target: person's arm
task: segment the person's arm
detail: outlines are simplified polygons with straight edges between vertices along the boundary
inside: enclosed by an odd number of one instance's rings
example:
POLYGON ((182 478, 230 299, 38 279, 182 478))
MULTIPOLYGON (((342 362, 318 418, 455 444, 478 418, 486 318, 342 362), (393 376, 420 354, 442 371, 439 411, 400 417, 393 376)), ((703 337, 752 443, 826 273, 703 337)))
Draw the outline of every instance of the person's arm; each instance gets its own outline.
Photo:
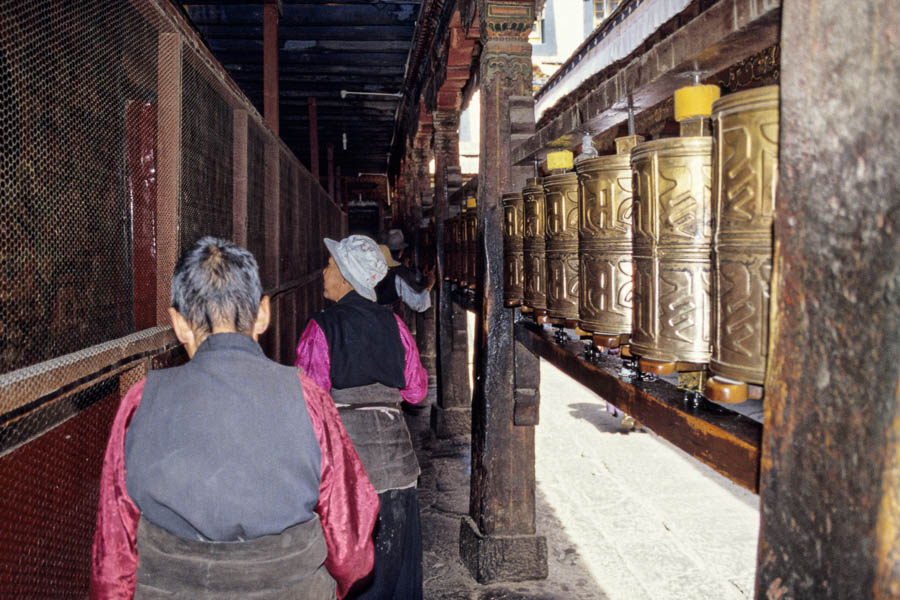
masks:
POLYGON ((299 367, 305 374, 316 382, 326 392, 331 391, 330 366, 330 358, 328 344, 323 331, 315 320, 310 319, 299 341, 297 348, 297 355, 295 366, 299 367))
POLYGON ((93 541, 90 592, 90 600, 131 599, 135 591, 138 560, 136 541, 136 535, 140 512, 127 493, 125 476, 124 453, 125 433, 141 399, 145 380, 143 379, 130 389, 121 402, 113 422, 101 472, 97 524, 93 541))
POLYGON ((325 566, 337 583, 337 598, 342 598, 356 581, 366 576, 372 569, 374 562, 374 547, 372 534, 379 508, 378 496, 369 480, 356 451, 345 430, 332 400, 312 379, 300 374, 300 379, 313 427, 321 449, 322 463, 319 501, 314 510, 320 518, 328 551, 325 566))
POLYGON ((403 400, 412 404, 417 404, 426 396, 428 387, 428 375, 421 363, 416 343, 408 329, 400 317, 394 314, 399 329, 401 340, 405 350, 405 363, 404 370, 406 387, 400 391, 403 400))

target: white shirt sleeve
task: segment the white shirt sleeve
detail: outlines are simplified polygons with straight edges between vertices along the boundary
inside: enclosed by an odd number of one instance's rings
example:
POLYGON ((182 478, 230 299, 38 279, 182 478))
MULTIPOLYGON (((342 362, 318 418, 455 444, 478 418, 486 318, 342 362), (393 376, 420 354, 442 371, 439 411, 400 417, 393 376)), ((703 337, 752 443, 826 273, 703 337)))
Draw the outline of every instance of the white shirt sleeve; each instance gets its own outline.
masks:
POLYGON ((427 289, 417 292, 403 280, 403 278, 399 276, 395 278, 395 285, 397 293, 406 305, 416 312, 423 312, 431 307, 431 290, 427 289))

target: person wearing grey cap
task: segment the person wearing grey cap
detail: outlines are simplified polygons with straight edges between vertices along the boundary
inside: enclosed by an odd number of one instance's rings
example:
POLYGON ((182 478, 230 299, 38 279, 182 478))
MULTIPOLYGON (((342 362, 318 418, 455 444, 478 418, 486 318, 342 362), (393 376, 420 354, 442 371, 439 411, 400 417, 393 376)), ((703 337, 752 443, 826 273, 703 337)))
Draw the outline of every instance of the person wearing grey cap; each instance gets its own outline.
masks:
POLYGON ((323 274, 324 297, 336 303, 311 316, 298 344, 296 365, 333 397, 344 425, 378 494, 380 507, 374 535, 375 563, 371 578, 354 587, 348 598, 383 599, 422 599, 422 547, 417 490, 419 467, 401 409, 401 402, 420 403, 427 391, 427 375, 421 364, 415 343, 407 327, 388 307, 377 305, 375 287, 388 271, 383 252, 373 239, 360 235, 352 235, 340 241, 325 238, 324 242, 331 256, 323 274))

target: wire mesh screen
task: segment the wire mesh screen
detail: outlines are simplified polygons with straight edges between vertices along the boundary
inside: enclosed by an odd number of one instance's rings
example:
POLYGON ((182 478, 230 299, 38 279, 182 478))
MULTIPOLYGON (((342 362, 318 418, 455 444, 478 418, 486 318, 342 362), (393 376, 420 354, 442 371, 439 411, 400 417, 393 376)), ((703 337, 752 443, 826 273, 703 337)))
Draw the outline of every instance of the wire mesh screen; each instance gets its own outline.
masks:
POLYGON ((0 245, 2 287, 0 309, 3 337, 0 366, 2 373, 128 333, 134 329, 131 301, 132 273, 129 227, 127 136, 152 136, 154 123, 150 120, 128 130, 125 114, 130 103, 156 101, 155 32, 143 18, 124 1, 113 10, 93 2, 30 2, 26 5, 9 1, 2 3, 0 26, 4 32, 0 55, 0 88, 4 92, 0 113, 0 183, 2 190, 0 245))
POLYGON ((270 357, 293 363, 293 346, 309 313, 322 306, 323 236, 340 237, 344 215, 292 155, 275 138, 247 99, 241 95, 168 2, 153 0, 32 0, 0 0, 0 261, 0 519, 0 598, 86 598, 101 465, 111 421, 123 393, 150 370, 182 363, 188 358, 167 327, 169 284, 177 255, 204 234, 244 241, 259 262, 266 290, 275 296, 276 326, 263 344, 270 357))
POLYGON ((233 116, 229 104, 206 78, 204 72, 195 68, 190 54, 186 53, 183 59, 182 76, 181 175, 179 252, 189 247, 199 238, 208 235, 230 239, 233 231, 232 218, 232 159, 233 116))

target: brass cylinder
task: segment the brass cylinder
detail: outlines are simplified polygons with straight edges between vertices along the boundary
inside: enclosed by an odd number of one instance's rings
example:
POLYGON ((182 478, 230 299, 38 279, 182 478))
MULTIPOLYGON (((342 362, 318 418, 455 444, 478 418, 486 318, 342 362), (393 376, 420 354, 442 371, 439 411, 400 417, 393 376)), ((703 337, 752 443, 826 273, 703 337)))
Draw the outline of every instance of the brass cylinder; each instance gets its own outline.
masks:
POLYGON ((550 317, 555 319, 578 320, 579 283, 578 234, 579 199, 578 176, 575 172, 564 172, 544 178, 547 273, 547 309, 550 317))
POLYGON ((581 160, 576 163, 581 196, 578 230, 579 234, 580 281, 579 316, 581 328, 592 333, 610 336, 629 335, 632 327, 632 176, 630 157, 630 146, 626 145, 619 154, 581 160))
POLYGON ((466 231, 465 235, 466 247, 466 281, 469 289, 475 289, 477 278, 477 210, 476 206, 472 205, 466 208, 464 227, 466 231))
POLYGON ((541 178, 529 178, 522 191, 523 201, 524 225, 523 236, 525 304, 535 310, 546 310, 546 272, 544 191, 541 178))
POLYGON ((523 212, 523 200, 521 192, 515 192, 502 195, 502 202, 504 213, 504 299, 506 306, 511 307, 520 305, 524 296, 523 212))
POLYGON ((778 106, 779 86, 766 86, 729 95, 713 103, 713 117, 716 133, 713 186, 713 279, 716 292, 713 314, 713 346, 710 370, 715 374, 740 381, 758 384, 764 383, 767 357, 770 282, 773 256, 772 239, 777 173, 779 114, 778 106))
POLYGON ((712 137, 699 136, 662 139, 636 145, 632 152, 632 167, 635 175, 633 236, 634 286, 634 312, 631 351, 641 357, 660 361, 706 363, 710 360, 710 346, 711 186, 712 137))

